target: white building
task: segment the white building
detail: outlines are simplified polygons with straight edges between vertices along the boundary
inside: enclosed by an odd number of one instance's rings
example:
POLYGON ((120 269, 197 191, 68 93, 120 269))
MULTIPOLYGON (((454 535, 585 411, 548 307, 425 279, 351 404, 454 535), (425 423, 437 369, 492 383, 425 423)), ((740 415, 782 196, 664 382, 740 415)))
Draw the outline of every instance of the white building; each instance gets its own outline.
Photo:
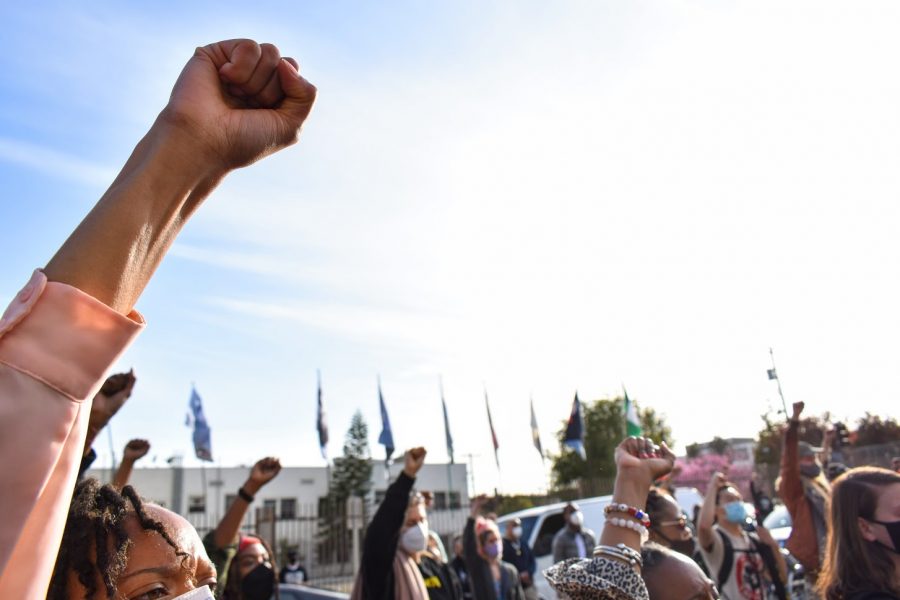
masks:
MULTIPOLYGON (((322 540, 319 525, 323 512, 320 502, 328 493, 329 470, 324 467, 284 467, 277 477, 259 491, 247 514, 243 529, 250 531, 259 531, 277 547, 294 546, 312 561, 314 545, 322 540), (260 523, 271 521, 267 526, 275 529, 263 530, 260 523)), ((215 527, 249 475, 250 466, 234 467, 181 467, 176 464, 165 468, 135 468, 129 481, 142 497, 171 509, 187 518, 202 535, 215 527)), ((462 531, 469 510, 468 473, 466 464, 427 464, 419 472, 415 486, 419 491, 430 490, 435 496, 434 506, 429 514, 429 526, 446 540, 462 531)), ((388 484, 383 463, 374 460, 368 501, 370 517, 383 497, 388 484)), ((87 475, 107 482, 111 480, 110 469, 91 469, 87 475)), ((390 481, 395 480, 402 468, 400 464, 390 468, 390 481)))

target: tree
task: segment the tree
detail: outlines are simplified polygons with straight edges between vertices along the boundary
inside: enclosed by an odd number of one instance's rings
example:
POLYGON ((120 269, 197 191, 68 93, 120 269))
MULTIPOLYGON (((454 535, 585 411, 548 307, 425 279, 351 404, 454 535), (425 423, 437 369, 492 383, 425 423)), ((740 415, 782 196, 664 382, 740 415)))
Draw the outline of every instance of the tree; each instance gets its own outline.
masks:
MULTIPOLYGON (((765 424, 758 434, 755 455, 755 462, 761 464, 780 465, 783 436, 787 424, 779 417, 769 412, 760 416, 765 424)), ((801 419, 800 424, 799 437, 800 441, 805 441, 815 446, 822 446, 825 431, 830 428, 829 417, 827 413, 821 417, 809 416, 801 419)))
POLYGON ((372 463, 368 442, 368 427, 361 413, 357 411, 352 418, 350 427, 345 436, 342 457, 335 458, 331 474, 328 494, 319 501, 319 542, 318 549, 320 560, 325 563, 334 561, 345 563, 349 560, 352 543, 351 532, 348 527, 347 518, 347 509, 348 499, 352 497, 365 498, 371 487, 372 463))
MULTIPOLYGON (((563 444, 566 427, 564 423, 557 435, 560 445, 560 454, 551 457, 554 483, 556 487, 569 487, 577 482, 581 496, 601 495, 611 492, 615 474, 614 451, 625 435, 624 397, 583 402, 583 414, 585 425, 584 443, 587 460, 583 459, 563 444)), ((664 417, 651 408, 638 410, 644 434, 658 443, 664 441, 671 443, 671 429, 666 423, 664 417)))
POLYGON ((893 418, 889 418, 883 419, 879 416, 866 412, 864 416, 858 420, 858 426, 853 445, 857 447, 867 446, 891 443, 900 441, 900 424, 893 418))

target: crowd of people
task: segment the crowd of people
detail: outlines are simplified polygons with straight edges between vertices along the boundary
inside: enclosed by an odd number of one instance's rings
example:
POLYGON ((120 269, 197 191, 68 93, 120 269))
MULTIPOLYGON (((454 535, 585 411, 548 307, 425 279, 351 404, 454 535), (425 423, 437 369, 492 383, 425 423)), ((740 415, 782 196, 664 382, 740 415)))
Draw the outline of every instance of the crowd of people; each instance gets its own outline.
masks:
MULTIPOLYGON (((304 582, 307 575, 295 554, 279 572, 271 546, 263 537, 242 534, 239 527, 256 493, 282 469, 276 458, 258 461, 220 523, 202 539, 186 519, 165 508, 145 501, 127 482, 134 463, 150 449, 147 440, 130 440, 111 485, 81 476, 94 457, 93 440, 129 397, 137 380, 133 372, 102 377, 145 325, 133 306, 183 225, 229 171, 249 165, 295 142, 317 92, 299 73, 296 60, 282 56, 274 45, 231 39, 198 48, 176 82, 170 100, 102 198, 43 269, 37 270, 0 319, 0 453, 4 461, 0 514, 0 599, 88 599, 158 600, 174 598, 244 600, 278 598, 278 582, 304 582)), ((554 565, 542 573, 561 597, 642 600, 785 597, 788 566, 783 552, 763 526, 750 527, 743 494, 723 473, 714 474, 694 525, 658 482, 673 469, 675 457, 666 445, 630 436, 615 449, 616 479, 599 539, 587 527, 576 503, 565 506, 565 524, 552 541, 554 565)), ((816 450, 797 440, 802 404, 797 404, 786 432, 778 493, 794 520, 787 548, 805 570, 810 592, 827 600, 900 599, 900 473, 875 467, 850 468, 829 482, 816 450)), ((484 515, 485 496, 473 498, 470 516, 449 557, 427 523, 429 496, 415 490, 415 480, 427 454, 423 447, 406 452, 403 470, 388 490, 367 529, 352 599, 535 599, 536 561, 515 519, 501 532, 494 515, 484 515)))

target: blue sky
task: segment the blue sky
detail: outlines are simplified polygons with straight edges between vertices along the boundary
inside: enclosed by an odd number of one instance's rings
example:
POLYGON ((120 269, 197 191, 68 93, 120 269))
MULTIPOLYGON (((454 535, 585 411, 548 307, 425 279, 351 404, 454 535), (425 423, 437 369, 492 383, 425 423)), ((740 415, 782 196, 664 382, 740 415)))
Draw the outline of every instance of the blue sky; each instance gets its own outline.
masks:
POLYGON ((679 446, 714 436, 755 435, 761 413, 778 403, 776 390, 764 377, 773 345, 787 396, 846 419, 868 410, 896 417, 900 328, 897 282, 900 107, 900 7, 886 2, 848 8, 837 3, 630 2, 270 3, 37 4, 0 6, 5 51, 0 57, 0 176, 2 195, 0 293, 10 298, 36 266, 42 265, 98 197, 162 107, 181 67, 197 45, 236 36, 271 42, 296 59, 321 95, 298 146, 230 177, 189 225, 137 306, 151 325, 118 366, 134 367, 140 379, 134 397, 112 425, 117 451, 130 437, 148 437, 159 460, 180 451, 190 458, 189 433, 183 424, 191 383, 196 382, 213 429, 213 452, 225 464, 248 464, 269 453, 291 464, 321 464, 314 432, 316 369, 321 369, 335 456, 353 410, 361 409, 369 421, 374 452, 379 427, 376 378, 380 373, 398 447, 426 444, 435 460, 445 460, 438 380, 442 375, 458 454, 476 453, 476 487, 521 491, 544 487, 541 464, 530 444, 528 398, 533 397, 547 448, 577 389, 584 400, 617 394, 623 382, 638 402, 667 414, 679 446), (495 470, 483 407, 483 385, 489 391, 501 446, 502 482, 495 470))

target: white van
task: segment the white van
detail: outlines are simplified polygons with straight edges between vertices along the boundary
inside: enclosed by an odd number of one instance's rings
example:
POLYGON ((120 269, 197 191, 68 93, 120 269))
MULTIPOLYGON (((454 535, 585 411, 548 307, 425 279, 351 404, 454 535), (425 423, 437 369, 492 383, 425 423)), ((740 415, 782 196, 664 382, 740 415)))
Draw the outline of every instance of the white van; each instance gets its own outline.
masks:
MULTIPOLYGON (((553 504, 527 509, 504 515, 497 519, 501 534, 505 533, 506 524, 510 519, 519 518, 522 524, 522 539, 528 543, 535 555, 537 566, 534 580, 537 591, 542 598, 549 600, 555 599, 556 595, 543 576, 543 570, 553 565, 552 542, 555 535, 564 526, 563 511, 567 501, 553 504)), ((604 508, 611 502, 612 496, 605 496, 574 500, 584 515, 584 528, 592 530, 598 543, 605 523, 604 508)), ((702 505, 702 497, 695 488, 678 488, 676 492, 676 500, 690 519, 694 516, 694 507, 702 505)))

